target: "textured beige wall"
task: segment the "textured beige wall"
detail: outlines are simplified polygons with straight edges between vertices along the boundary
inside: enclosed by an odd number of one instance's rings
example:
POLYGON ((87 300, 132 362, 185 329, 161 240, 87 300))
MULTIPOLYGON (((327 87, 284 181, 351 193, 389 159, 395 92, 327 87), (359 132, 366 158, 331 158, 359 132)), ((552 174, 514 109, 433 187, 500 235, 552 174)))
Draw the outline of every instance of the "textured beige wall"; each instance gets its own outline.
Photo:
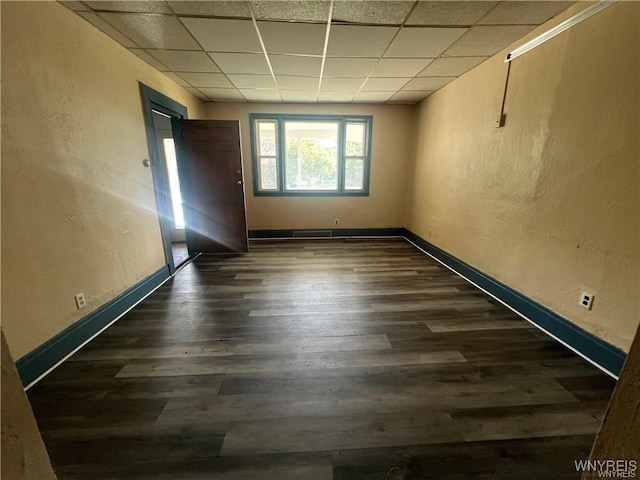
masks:
POLYGON ((148 156, 138 80, 188 106, 191 118, 199 117, 200 101, 57 2, 2 2, 2 294, 3 328, 15 358, 19 358, 165 264, 150 170, 140 163, 148 156), (89 305, 81 311, 75 310, 74 295, 79 292, 85 293, 89 305))
POLYGON ((55 475, 29 403, 17 373, 15 365, 5 341, 4 331, 1 335, 1 381, 2 385, 1 406, 1 464, 0 477, 12 480, 55 480, 55 475))
POLYGON ((411 155, 413 106, 355 105, 251 104, 212 103, 207 105, 206 118, 213 119, 240 120, 242 141, 248 224, 248 229, 357 228, 383 228, 403 226, 406 203, 406 183, 411 155), (253 193, 249 113, 348 114, 373 116, 372 154, 371 161, 370 193, 369 197, 255 197, 253 193), (334 224, 336 217, 340 222, 337 228, 334 224))
MULTIPOLYGON (((406 225, 412 231, 468 263, 543 304, 618 347, 628 350, 639 320, 639 171, 640 3, 620 2, 514 61, 506 101, 507 122, 503 128, 493 128, 500 108, 506 70, 503 60, 509 48, 485 62, 422 102, 418 110, 416 158, 409 186, 409 203, 406 225), (577 304, 582 289, 596 294, 592 311, 583 310, 577 304)), ((529 38, 550 28, 558 19, 540 27, 529 38)), ((564 17, 576 11, 574 6, 564 17)))
MULTIPOLYGON (((631 346, 628 357, 617 384, 605 416, 601 429, 597 436, 590 456, 591 460, 636 460, 636 466, 640 466, 640 333, 639 329, 631 346)), ((590 479, 603 478, 595 472, 590 472, 583 475, 584 480, 590 479)))

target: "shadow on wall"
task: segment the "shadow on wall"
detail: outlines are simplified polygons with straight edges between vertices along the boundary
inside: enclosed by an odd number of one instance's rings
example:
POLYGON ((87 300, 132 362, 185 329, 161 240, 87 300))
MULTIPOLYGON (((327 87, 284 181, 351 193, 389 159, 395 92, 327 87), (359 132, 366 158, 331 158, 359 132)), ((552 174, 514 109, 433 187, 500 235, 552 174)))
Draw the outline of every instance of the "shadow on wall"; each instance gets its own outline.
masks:
POLYGON ((589 459, 600 461, 621 460, 623 463, 607 464, 603 467, 599 466, 594 470, 585 472, 582 478, 588 480, 599 478, 637 478, 640 461, 640 408, 640 327, 637 331, 625 364, 609 405, 601 428, 597 436, 589 459), (617 475, 602 475, 603 470, 616 470, 617 475))
POLYGON ((32 411, 5 340, 4 332, 1 332, 1 366, 2 370, 1 379, 1 466, 0 477, 13 480, 57 480, 39 431, 32 411))

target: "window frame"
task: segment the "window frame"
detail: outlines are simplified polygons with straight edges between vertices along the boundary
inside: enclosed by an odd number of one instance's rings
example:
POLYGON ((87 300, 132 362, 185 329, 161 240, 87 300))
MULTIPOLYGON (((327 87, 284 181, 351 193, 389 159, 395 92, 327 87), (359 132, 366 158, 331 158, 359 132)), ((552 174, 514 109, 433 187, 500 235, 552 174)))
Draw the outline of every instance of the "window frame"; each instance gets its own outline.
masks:
POLYGON ((371 143, 373 127, 373 116, 367 115, 325 115, 303 114, 260 114, 253 113, 249 114, 250 126, 252 164, 253 190, 254 196, 315 196, 320 197, 343 196, 369 196, 369 192, 371 156, 371 143), (333 122, 338 122, 338 153, 337 157, 338 167, 338 190, 286 190, 285 175, 285 131, 284 125, 286 121, 333 122), (276 150, 277 190, 260 190, 260 159, 257 142, 258 127, 256 123, 261 120, 276 121, 276 150), (365 125, 364 131, 363 180, 363 190, 345 190, 346 159, 352 157, 346 155, 346 127, 348 123, 360 123, 365 125))

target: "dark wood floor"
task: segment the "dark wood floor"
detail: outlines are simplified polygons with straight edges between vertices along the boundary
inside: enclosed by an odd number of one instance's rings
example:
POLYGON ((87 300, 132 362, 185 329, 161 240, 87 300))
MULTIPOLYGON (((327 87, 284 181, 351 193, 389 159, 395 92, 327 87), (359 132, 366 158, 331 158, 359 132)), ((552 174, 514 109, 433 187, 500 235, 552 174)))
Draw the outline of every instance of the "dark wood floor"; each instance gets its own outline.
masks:
POLYGON ((402 240, 261 242, 253 244, 248 256, 201 257, 28 392, 59 479, 247 480, 524 479, 576 479, 574 459, 586 459, 615 382, 610 378, 402 240))

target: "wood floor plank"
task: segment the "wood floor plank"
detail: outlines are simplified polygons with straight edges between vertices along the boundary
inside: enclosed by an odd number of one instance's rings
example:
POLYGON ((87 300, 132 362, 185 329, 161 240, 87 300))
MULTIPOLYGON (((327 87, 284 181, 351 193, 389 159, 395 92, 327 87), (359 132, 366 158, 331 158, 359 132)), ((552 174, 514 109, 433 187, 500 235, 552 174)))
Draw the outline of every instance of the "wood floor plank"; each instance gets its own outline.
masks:
POLYGON ((311 353, 222 357, 200 358, 132 360, 117 374, 115 378, 176 376, 191 375, 230 374, 237 373, 316 369, 337 369, 358 366, 364 367, 388 365, 410 365, 432 363, 466 362, 465 358, 456 350, 447 350, 428 352, 400 352, 384 349, 373 352, 366 350, 359 352, 351 352, 311 353))
POLYGON ((391 349, 392 347, 387 336, 383 334, 378 335, 355 335, 335 336, 313 337, 296 337, 282 341, 265 342, 257 343, 239 343, 233 351, 234 355, 246 355, 275 354, 283 351, 300 352, 332 352, 362 350, 378 350, 391 349))
POLYGON ((296 417, 232 423, 229 427, 221 451, 221 455, 250 455, 264 453, 319 451, 356 448, 372 448, 384 446, 422 444, 433 443, 437 441, 452 442, 461 441, 461 435, 453 426, 453 422, 449 415, 427 409, 417 409, 399 414, 378 414, 374 419, 370 416, 354 417, 305 417, 303 421, 296 417))
POLYGON ((516 438, 529 438, 555 436, 566 434, 571 435, 587 434, 597 430, 601 424, 606 404, 597 402, 590 404, 558 404, 529 406, 525 408, 521 406, 508 406, 500 407, 499 411, 494 407, 458 411, 452 413, 465 440, 470 441, 498 440, 516 438))
POLYGON ((217 480, 308 479, 312 480, 505 479, 577 478, 572 460, 587 457, 615 381, 402 239, 254 241, 247 255, 202 255, 27 392, 59 480, 217 480))
POLYGON ((574 459, 584 459, 589 457, 591 435, 568 436, 477 442, 472 442, 385 448, 341 450, 333 452, 334 480, 378 480, 383 479, 396 480, 419 479, 429 480, 450 479, 460 480, 495 479, 539 480, 543 479, 566 480, 580 480, 581 474, 576 472, 573 463, 574 459))
POLYGON ((477 318, 479 319, 452 319, 433 319, 425 320, 425 323, 432 332, 455 332, 473 330, 517 329, 531 327, 527 324, 513 318, 504 320, 494 319, 496 320, 477 318))
POLYGON ((190 343, 181 345, 174 345, 168 346, 164 345, 156 347, 137 347, 102 349, 86 349, 75 355, 72 361, 85 360, 123 359, 146 358, 175 358, 198 357, 206 357, 229 356, 234 354, 235 346, 229 343, 211 342, 202 342, 199 344, 190 343))

